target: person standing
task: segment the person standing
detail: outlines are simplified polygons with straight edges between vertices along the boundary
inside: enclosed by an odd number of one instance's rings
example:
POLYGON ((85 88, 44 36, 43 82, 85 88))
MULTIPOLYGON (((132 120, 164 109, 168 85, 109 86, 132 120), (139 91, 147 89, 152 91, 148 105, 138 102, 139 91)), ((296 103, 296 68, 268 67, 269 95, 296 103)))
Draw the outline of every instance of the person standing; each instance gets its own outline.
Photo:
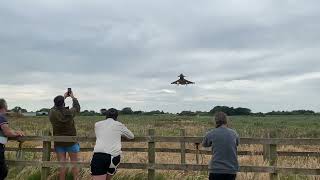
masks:
POLYGON ((126 126, 117 120, 118 114, 118 110, 112 108, 107 111, 106 116, 107 119, 102 121, 97 122, 95 125, 96 143, 94 149, 94 153, 91 162, 91 173, 94 180, 111 180, 115 174, 120 163, 121 155, 121 138, 122 136, 128 139, 134 139, 134 134, 129 130, 128 130, 126 126))
MULTIPOLYGON (((54 98, 54 107, 50 110, 49 115, 49 119, 52 125, 53 129, 53 136, 77 136, 74 119, 76 115, 80 112, 80 105, 76 97, 74 97, 73 92, 67 92, 62 96, 58 96, 54 98), (73 103, 73 107, 70 109, 65 107, 65 99, 71 96, 73 103)), ((54 146, 57 157, 59 162, 65 162, 67 158, 67 152, 69 156, 72 163, 78 161, 78 153, 80 152, 80 148, 79 143, 75 142, 54 142, 54 146)), ((65 180, 66 174, 67 169, 64 167, 60 167, 59 174, 59 180, 65 180)), ((79 171, 78 167, 73 167, 72 170, 73 176, 75 180, 78 179, 79 171)))
POLYGON ((8 137, 19 137, 24 136, 24 133, 21 131, 16 131, 10 128, 8 122, 8 121, 5 115, 8 109, 7 104, 5 100, 1 98, 0 101, 0 180, 4 180, 7 176, 8 172, 7 164, 6 166, 4 151, 5 153, 5 144, 7 143, 8 139, 8 137))
POLYGON ((227 116, 224 112, 219 112, 215 114, 216 128, 208 132, 205 136, 202 143, 203 147, 212 147, 212 158, 209 164, 209 180, 236 180, 236 175, 239 170, 239 166, 237 156, 237 147, 239 144, 239 136, 235 130, 228 128, 228 123, 227 116))

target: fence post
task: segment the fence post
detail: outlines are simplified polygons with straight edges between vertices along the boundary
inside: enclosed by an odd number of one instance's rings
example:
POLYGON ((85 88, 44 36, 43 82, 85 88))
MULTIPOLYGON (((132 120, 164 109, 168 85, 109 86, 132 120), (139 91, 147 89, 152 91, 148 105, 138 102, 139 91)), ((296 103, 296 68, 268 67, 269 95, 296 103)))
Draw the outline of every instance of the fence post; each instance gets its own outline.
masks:
MULTIPOLYGON (((263 147, 263 160, 265 161, 269 161, 270 157, 270 145, 268 144, 264 144, 263 147)), ((270 133, 266 133, 265 136, 265 138, 270 138, 270 133)))
MULTIPOLYGON (((270 166, 277 166, 277 145, 275 144, 267 144, 263 146, 263 157, 265 161, 268 161, 270 166)), ((277 180, 278 178, 278 174, 276 173, 272 173, 269 175, 269 179, 272 180, 277 180)), ((277 135, 273 132, 267 134, 267 138, 275 138, 276 136, 277 135)))
MULTIPOLYGON (((24 142, 20 141, 19 142, 18 148, 20 149, 16 152, 16 159, 19 161, 25 160, 25 153, 22 149, 22 145, 23 143, 24 142)), ((22 166, 18 166, 17 169, 18 171, 22 171, 24 167, 22 166)))
MULTIPOLYGON (((51 149, 51 142, 49 141, 43 141, 43 146, 42 157, 42 161, 50 161, 51 149)), ((48 167, 42 167, 41 172, 41 180, 47 180, 48 176, 49 176, 49 172, 50 168, 48 167)), ((43 132, 43 136, 50 136, 50 131, 48 130, 44 130, 43 132)))
POLYGON ((198 166, 199 162, 199 152, 200 154, 199 149, 200 143, 195 143, 196 149, 196 163, 198 166))
POLYGON ((155 143, 154 139, 155 131, 154 129, 149 129, 149 138, 150 138, 148 142, 148 180, 154 180, 155 178, 155 143))
MULTIPOLYGON (((184 165, 186 164, 186 151, 185 142, 184 138, 182 139, 184 140, 182 140, 180 145, 181 147, 181 164, 184 165)), ((180 132, 182 137, 183 137, 185 137, 186 133, 185 134, 185 129, 181 129, 180 132)))

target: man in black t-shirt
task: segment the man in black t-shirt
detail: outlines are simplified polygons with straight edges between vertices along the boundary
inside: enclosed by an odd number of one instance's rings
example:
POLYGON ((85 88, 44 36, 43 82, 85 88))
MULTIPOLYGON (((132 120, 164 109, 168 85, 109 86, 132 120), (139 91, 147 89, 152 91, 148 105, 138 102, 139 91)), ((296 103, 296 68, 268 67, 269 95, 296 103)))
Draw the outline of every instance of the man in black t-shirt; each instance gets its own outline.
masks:
POLYGON ((9 127, 7 118, 5 116, 6 113, 8 108, 7 109, 7 104, 5 100, 4 99, 0 99, 0 180, 4 180, 6 178, 8 171, 7 166, 5 162, 4 151, 5 153, 5 144, 7 143, 8 137, 17 137, 24 136, 24 133, 20 131, 15 131, 10 128, 9 127))

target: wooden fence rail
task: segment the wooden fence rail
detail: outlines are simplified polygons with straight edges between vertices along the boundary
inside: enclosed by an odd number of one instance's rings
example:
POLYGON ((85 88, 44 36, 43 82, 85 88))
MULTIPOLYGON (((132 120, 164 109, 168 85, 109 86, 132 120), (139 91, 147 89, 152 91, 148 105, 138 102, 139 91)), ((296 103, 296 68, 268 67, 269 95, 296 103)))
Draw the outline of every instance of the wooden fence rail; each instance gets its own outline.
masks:
MULTIPOLYGON (((199 150, 199 151, 192 149, 185 148, 185 152, 183 153, 182 149, 155 148, 155 152, 180 153, 183 154, 196 154, 198 151, 200 155, 212 155, 211 151, 205 150, 199 150)), ((306 151, 302 152, 279 151, 277 151, 277 156, 281 156, 300 157, 320 157, 320 152, 310 152, 306 151)), ((10 151, 14 152, 18 151, 29 152, 42 152, 44 148, 18 148, 8 147, 7 146, 6 151, 10 151)), ((257 156, 262 155, 265 153, 262 151, 238 151, 238 155, 243 156, 257 156)), ((122 148, 122 151, 127 152, 148 152, 148 148, 122 148)), ((93 152, 93 148, 89 147, 91 148, 81 148, 80 151, 83 152, 93 152)), ((51 147, 50 152, 55 152, 53 148, 52 149, 51 147)))
MULTIPOLYGON (((155 132, 152 128, 148 133, 149 136, 137 137, 133 140, 129 140, 123 139, 124 142, 142 142, 148 144, 147 148, 123 148, 122 151, 137 152, 146 152, 148 156, 148 163, 122 163, 119 168, 132 169, 144 169, 148 170, 148 180, 154 180, 156 170, 172 170, 195 171, 208 171, 207 165, 199 165, 199 154, 211 155, 211 152, 207 150, 200 150, 198 147, 201 142, 203 137, 191 137, 185 136, 185 131, 181 129, 181 136, 171 137, 155 136, 155 132), (157 152, 177 153, 181 153, 181 164, 157 164, 155 159, 157 152), (167 142, 180 143, 180 149, 155 148, 157 142, 167 142), (186 153, 196 154, 196 158, 197 164, 186 164, 186 153), (196 149, 189 149, 186 147, 187 143, 195 144, 196 149)), ((268 138, 240 138, 240 144, 259 144, 264 146, 263 151, 254 152, 248 151, 239 151, 238 155, 263 155, 264 159, 269 162, 269 166, 240 166, 240 172, 270 173, 270 180, 274 180, 278 178, 278 174, 290 174, 313 175, 320 175, 320 169, 316 168, 312 169, 308 168, 299 168, 277 167, 277 156, 291 156, 320 157, 320 152, 291 152, 277 151, 277 145, 305 145, 320 146, 320 139, 287 139, 273 138, 271 134, 268 138)), ((95 137, 50 136, 49 131, 43 133, 44 136, 29 136, 18 138, 12 138, 9 140, 18 141, 37 141, 43 143, 43 148, 28 148, 18 147, 20 148, 10 147, 6 148, 6 151, 33 152, 42 152, 42 161, 27 161, 20 157, 16 160, 8 160, 8 164, 12 166, 34 166, 41 167, 41 179, 47 179, 50 167, 59 166, 75 166, 89 168, 89 162, 65 163, 50 161, 51 154, 54 150, 51 146, 51 141, 62 142, 85 142, 94 143, 96 139, 95 137)), ((92 146, 87 148, 82 148, 80 152, 88 152, 93 150, 92 146)))

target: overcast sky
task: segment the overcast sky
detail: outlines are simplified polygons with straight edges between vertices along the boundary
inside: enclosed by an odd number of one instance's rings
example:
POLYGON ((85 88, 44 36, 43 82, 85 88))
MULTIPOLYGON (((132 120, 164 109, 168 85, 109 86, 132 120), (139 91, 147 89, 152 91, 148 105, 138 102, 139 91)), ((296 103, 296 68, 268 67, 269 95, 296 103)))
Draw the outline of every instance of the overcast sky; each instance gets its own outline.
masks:
POLYGON ((167 112, 178 112, 184 110, 199 110, 208 111, 217 105, 248 107, 255 112, 263 111, 305 109, 320 111, 320 1, 316 0, 303 1, 299 0, 223 0, 219 1, 211 0, 192 1, 184 0, 163 0, 159 1, 141 0, 114 1, 82 0, 67 1, 47 0, 30 0, 26 1, 0 1, 0 96, 7 99, 10 109, 18 105, 31 110, 52 106, 54 96, 64 93, 68 87, 72 88, 84 109, 118 108, 131 107, 135 110, 163 110, 167 112), (170 82, 177 80, 180 73, 185 73, 187 79, 197 83, 186 87, 171 85, 170 82))

